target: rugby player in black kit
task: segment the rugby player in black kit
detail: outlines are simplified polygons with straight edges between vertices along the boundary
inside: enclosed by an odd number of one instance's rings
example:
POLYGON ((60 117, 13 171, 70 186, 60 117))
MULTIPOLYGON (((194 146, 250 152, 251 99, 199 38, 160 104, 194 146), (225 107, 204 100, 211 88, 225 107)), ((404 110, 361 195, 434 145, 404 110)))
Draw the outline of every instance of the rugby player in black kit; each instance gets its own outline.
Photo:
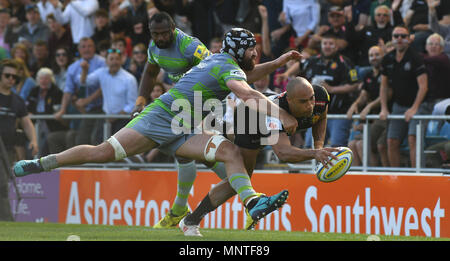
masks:
MULTIPOLYGON (((304 77, 297 77, 290 80, 286 88, 286 92, 269 97, 282 108, 298 120, 298 129, 303 130, 312 127, 315 149, 301 149, 292 145, 290 141, 289 137, 282 127, 279 129, 277 140, 271 145, 274 151, 280 160, 285 162, 294 163, 313 159, 325 165, 329 164, 332 159, 338 159, 331 153, 339 150, 335 148, 323 148, 324 143, 327 119, 327 111, 330 100, 328 93, 324 87, 317 85, 311 85, 304 77)), ((201 221, 204 216, 215 209, 237 193, 230 186, 228 181, 224 179, 213 187, 193 212, 182 220, 179 226, 190 226, 198 229, 201 221)), ((245 162, 244 163, 250 176, 253 172, 258 154, 265 145, 261 143, 263 138, 268 138, 271 134, 264 135, 270 128, 264 130, 260 130, 255 134, 249 134, 248 113, 246 119, 245 134, 239 134, 236 127, 239 120, 237 114, 235 113, 234 135, 227 135, 232 140, 234 136, 234 143, 239 146, 245 162)), ((257 224, 247 213, 247 220, 245 225, 245 229, 251 229, 257 224)))

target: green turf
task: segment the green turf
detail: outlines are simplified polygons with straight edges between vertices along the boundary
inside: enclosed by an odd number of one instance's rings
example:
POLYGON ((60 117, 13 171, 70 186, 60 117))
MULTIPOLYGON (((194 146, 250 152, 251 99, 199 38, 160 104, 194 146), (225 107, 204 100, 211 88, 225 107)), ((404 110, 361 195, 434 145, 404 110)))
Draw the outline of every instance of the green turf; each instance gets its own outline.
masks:
MULTIPOLYGON (((78 235, 82 241, 195 241, 199 240, 214 241, 367 241, 368 234, 349 234, 327 233, 273 231, 262 231, 258 230, 252 231, 217 229, 201 229, 202 238, 185 237, 179 229, 155 229, 139 226, 117 226, 95 225, 83 225, 52 223, 40 223, 0 222, 0 241, 65 241, 69 235, 78 235)), ((379 236, 382 241, 450 241, 450 238, 407 237, 401 236, 379 236)))

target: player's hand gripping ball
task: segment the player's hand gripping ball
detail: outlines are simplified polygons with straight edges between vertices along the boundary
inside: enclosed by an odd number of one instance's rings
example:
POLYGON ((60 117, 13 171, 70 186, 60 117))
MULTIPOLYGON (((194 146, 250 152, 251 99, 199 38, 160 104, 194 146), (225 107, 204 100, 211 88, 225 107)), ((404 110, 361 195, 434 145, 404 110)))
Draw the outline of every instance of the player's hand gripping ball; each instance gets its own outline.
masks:
POLYGON ((316 166, 315 171, 318 179, 323 182, 331 182, 335 181, 343 176, 347 172, 350 167, 352 163, 353 158, 353 154, 352 150, 346 147, 338 147, 339 151, 332 152, 339 160, 331 159, 332 166, 330 163, 326 168, 321 162, 316 166))

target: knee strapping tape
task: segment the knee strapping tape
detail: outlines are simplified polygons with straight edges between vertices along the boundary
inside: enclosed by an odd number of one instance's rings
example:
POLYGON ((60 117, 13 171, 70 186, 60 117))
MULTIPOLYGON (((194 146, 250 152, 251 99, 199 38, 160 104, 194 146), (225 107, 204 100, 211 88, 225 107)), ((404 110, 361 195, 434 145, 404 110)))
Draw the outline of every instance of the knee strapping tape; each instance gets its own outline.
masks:
POLYGON ((213 135, 208 141, 206 147, 205 145, 204 154, 206 160, 211 162, 215 161, 215 156, 216 152, 219 147, 221 143, 227 140, 226 138, 220 135, 213 135))
POLYGON ((124 149, 118 140, 113 136, 112 136, 106 141, 111 144, 114 150, 115 156, 115 160, 120 160, 127 157, 127 155, 124 149))

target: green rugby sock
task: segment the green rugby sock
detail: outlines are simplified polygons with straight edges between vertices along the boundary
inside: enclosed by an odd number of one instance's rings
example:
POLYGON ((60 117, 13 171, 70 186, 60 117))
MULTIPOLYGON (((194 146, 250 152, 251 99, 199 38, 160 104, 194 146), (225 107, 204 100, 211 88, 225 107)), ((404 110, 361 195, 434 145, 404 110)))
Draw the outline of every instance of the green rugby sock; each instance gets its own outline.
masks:
POLYGON ((43 157, 40 158, 40 163, 42 167, 45 171, 49 171, 53 169, 58 168, 59 166, 56 159, 56 155, 54 154, 50 154, 50 155, 43 157))
POLYGON ((225 179, 227 177, 225 165, 223 162, 216 162, 214 166, 210 169, 214 171, 221 180, 225 179))
POLYGON ((250 177, 246 174, 242 173, 234 173, 236 174, 232 174, 229 178, 229 182, 231 186, 238 194, 240 198, 243 203, 249 198, 257 196, 257 194, 253 188, 250 181, 250 177))
POLYGON ((177 190, 177 194, 171 209, 171 213, 175 216, 180 216, 185 212, 190 191, 192 187, 196 177, 196 168, 195 161, 190 161, 192 162, 182 164, 178 163, 178 173, 177 190))

